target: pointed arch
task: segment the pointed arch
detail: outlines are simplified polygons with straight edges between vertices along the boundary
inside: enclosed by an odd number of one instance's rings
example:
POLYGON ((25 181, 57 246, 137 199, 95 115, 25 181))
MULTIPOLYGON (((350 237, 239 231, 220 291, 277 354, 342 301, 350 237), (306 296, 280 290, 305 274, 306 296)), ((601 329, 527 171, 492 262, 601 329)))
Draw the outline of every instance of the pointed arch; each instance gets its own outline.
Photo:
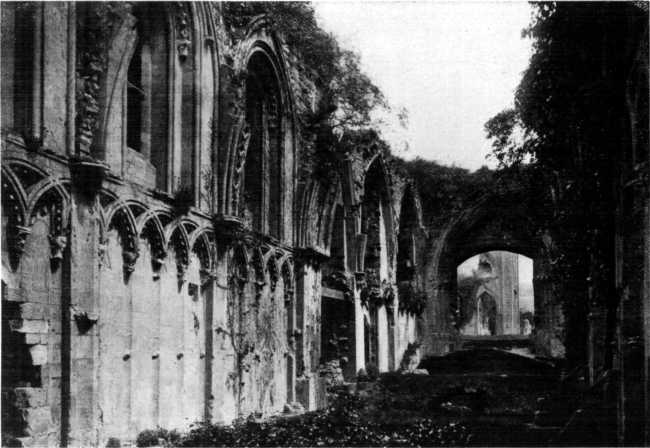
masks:
POLYGON ((165 231, 166 235, 168 235, 167 242, 167 248, 173 248, 176 257, 177 273, 179 282, 183 282, 185 278, 185 274, 189 265, 189 256, 190 250, 189 237, 180 219, 178 219, 169 223, 165 231))
POLYGON ((3 164, 2 167, 2 206, 10 221, 17 225, 25 225, 27 216, 27 195, 20 182, 13 172, 3 164))
POLYGON ((164 263, 164 261, 167 255, 167 247, 164 230, 163 226, 155 213, 148 211, 139 216, 136 222, 140 236, 147 240, 150 246, 151 252, 151 261, 154 272, 157 272, 164 263))
POLYGON ((315 225, 314 220, 317 215, 316 207, 319 189, 321 188, 320 184, 318 181, 311 179, 304 191, 299 205, 300 209, 298 228, 298 247, 309 247, 315 245, 315 225))
POLYGON ((31 231, 26 224, 26 195, 20 184, 11 171, 7 169, 2 165, 2 213, 7 219, 7 227, 2 229, 5 235, 8 246, 9 261, 12 269, 16 269, 19 263, 23 253, 26 238, 31 231))
POLYGON ((51 256, 53 261, 62 259, 64 250, 67 245, 69 226, 70 197, 65 185, 70 185, 65 179, 46 178, 31 188, 28 198, 27 211, 29 218, 29 227, 33 224, 37 218, 46 218, 49 222, 49 228, 51 248, 52 252, 51 256))
POLYGON ((122 247, 123 267, 125 277, 129 276, 135 268, 135 264, 139 255, 139 247, 137 239, 138 232, 136 222, 128 205, 122 201, 119 200, 109 206, 106 214, 107 218, 107 230, 115 229, 120 237, 122 247))
POLYGON ((398 282, 405 281, 412 281, 415 277, 415 267, 417 262, 416 255, 416 240, 418 232, 421 227, 421 218, 415 201, 415 197, 412 185, 407 185, 403 192, 400 207, 399 220, 396 225, 399 231, 397 237, 396 270, 396 279, 398 282))
POLYGON ((226 143, 225 174, 222 185, 223 210, 227 214, 240 216, 255 230, 284 241, 288 236, 283 215, 288 201, 293 201, 292 181, 295 169, 285 169, 288 161, 295 160, 295 129, 293 104, 286 74, 286 67, 282 54, 282 47, 266 29, 266 21, 254 20, 254 25, 249 26, 243 48, 235 62, 235 71, 243 82, 237 85, 244 88, 245 95, 243 109, 235 108, 236 117, 226 143))
POLYGON ((266 265, 266 270, 268 271, 271 291, 274 291, 278 282, 280 278, 280 271, 277 258, 274 252, 271 250, 267 258, 266 265))
POLYGON ((44 170, 24 160, 18 159, 9 159, 3 162, 3 170, 5 169, 11 172, 14 177, 18 180, 25 190, 29 190, 31 187, 49 176, 44 170))
POLYGON ((254 274, 254 279, 258 287, 259 286, 263 286, 266 282, 264 256, 260 247, 255 247, 251 249, 250 265, 252 269, 252 273, 254 274))
POLYGON ((285 257, 281 262, 281 274, 285 290, 286 291, 288 290, 293 291, 294 287, 294 270, 293 259, 289 257, 285 257))
POLYGON ((213 259, 214 247, 214 236, 211 230, 206 227, 197 227, 188 238, 193 252, 197 254, 201 265, 202 270, 209 271, 213 269, 214 263, 213 259))
POLYGON ((240 243, 234 246, 229 252, 229 261, 228 265, 229 271, 229 275, 231 282, 236 280, 241 283, 245 283, 249 281, 249 266, 250 264, 248 252, 244 244, 240 243))

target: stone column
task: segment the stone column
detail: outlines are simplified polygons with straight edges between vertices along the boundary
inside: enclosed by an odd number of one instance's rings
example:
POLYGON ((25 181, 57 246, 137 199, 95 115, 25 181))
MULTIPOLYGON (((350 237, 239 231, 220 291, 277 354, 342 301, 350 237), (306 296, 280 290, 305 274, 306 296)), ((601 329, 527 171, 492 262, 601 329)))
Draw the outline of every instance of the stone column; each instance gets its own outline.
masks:
MULTIPOLYGON (((63 327, 62 356, 62 432, 65 440, 65 430, 69 431, 67 443, 71 445, 92 445, 97 442, 95 429, 98 423, 98 408, 96 384, 96 362, 99 358, 98 326, 99 294, 100 233, 94 207, 85 201, 79 200, 72 209, 70 223, 70 238, 68 256, 64 263, 64 282, 69 285, 69 289, 64 287, 64 296, 62 302, 62 323, 63 327)), ((83 197, 75 195, 77 199, 83 197)))

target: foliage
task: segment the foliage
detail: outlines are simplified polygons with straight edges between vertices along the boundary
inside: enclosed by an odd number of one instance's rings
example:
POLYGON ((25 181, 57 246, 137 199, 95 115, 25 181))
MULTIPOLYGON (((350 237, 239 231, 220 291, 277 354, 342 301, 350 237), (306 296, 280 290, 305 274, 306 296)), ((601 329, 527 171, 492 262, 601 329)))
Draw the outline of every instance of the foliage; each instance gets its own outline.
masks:
POLYGON ((169 431, 162 428, 158 428, 153 430, 146 430, 139 433, 136 439, 136 447, 173 446, 180 442, 180 435, 176 430, 169 431))
POLYGON ((237 35, 253 19, 258 16, 265 16, 290 48, 296 53, 304 67, 304 75, 311 79, 323 91, 318 110, 311 119, 312 124, 327 122, 333 128, 350 129, 369 126, 371 119, 370 112, 376 108, 389 108, 380 90, 361 69, 359 55, 349 50, 342 49, 332 34, 328 33, 318 26, 313 6, 306 2, 225 2, 223 6, 224 18, 227 28, 231 30, 231 34, 237 35))
MULTIPOLYGON (((392 112, 382 92, 361 68, 359 55, 352 51, 342 48, 331 33, 324 31, 317 23, 313 6, 307 2, 225 2, 223 6, 224 21, 234 39, 242 38, 246 26, 255 18, 264 17, 270 22, 271 26, 296 56, 301 75, 314 83, 318 91, 314 109, 299 110, 297 115, 309 140, 313 141, 313 147, 306 146, 306 150, 313 152, 308 156, 311 174, 319 179, 328 180, 337 172, 341 158, 352 151, 363 148, 364 153, 375 151, 388 151, 388 146, 375 130, 380 124, 373 119, 377 111, 392 112)), ((397 118, 401 126, 407 126, 408 112, 403 109, 397 112, 397 118)))
POLYGON ((403 281, 398 283, 399 307, 399 311, 409 313, 419 317, 422 314, 426 306, 427 300, 426 293, 417 287, 414 281, 403 281))
POLYGON ((527 157, 534 161, 532 169, 538 176, 519 179, 536 189, 538 203, 538 233, 542 238, 553 283, 559 285, 572 334, 567 334, 567 340, 572 342, 568 356, 578 360, 583 357, 586 338, 586 315, 590 307, 607 306, 608 297, 614 297, 612 254, 616 198, 613 193, 626 144, 634 148, 640 139, 647 144, 647 60, 643 82, 631 77, 637 68, 634 63, 639 46, 647 45, 648 12, 629 3, 608 3, 600 4, 560 2, 535 4, 532 24, 523 33, 533 41, 533 54, 515 96, 515 108, 501 112, 486 123, 487 136, 492 139, 493 153, 506 175, 516 178, 522 171, 517 168, 527 157), (631 108, 625 98, 635 82, 645 94, 645 108, 638 99, 631 108))
POLYGON ((466 428, 453 422, 442 424, 429 419, 419 419, 415 421, 386 425, 379 422, 370 422, 362 418, 362 410, 365 404, 359 396, 344 392, 340 392, 334 396, 331 404, 322 411, 289 418, 280 418, 259 423, 250 420, 227 426, 199 424, 183 437, 178 446, 419 446, 460 445, 466 443, 468 435, 466 428))
POLYGON ((474 172, 458 167, 445 166, 433 161, 429 161, 418 157, 413 160, 408 161, 398 158, 394 159, 393 164, 397 170, 414 179, 419 191, 425 223, 432 228, 441 228, 470 204, 491 190, 493 182, 493 172, 485 167, 474 172), (439 213, 442 209, 446 213, 439 213))

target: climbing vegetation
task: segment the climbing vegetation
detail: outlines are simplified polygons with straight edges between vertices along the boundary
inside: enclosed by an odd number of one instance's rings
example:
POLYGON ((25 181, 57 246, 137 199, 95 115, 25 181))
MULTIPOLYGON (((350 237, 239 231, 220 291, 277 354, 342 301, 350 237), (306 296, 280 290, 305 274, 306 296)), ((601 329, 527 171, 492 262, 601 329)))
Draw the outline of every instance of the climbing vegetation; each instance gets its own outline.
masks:
MULTIPOLYGON (((624 163, 621 148, 647 146, 647 126, 648 122, 647 41, 648 12, 630 3, 607 3, 595 8, 589 3, 533 3, 534 11, 531 24, 522 34, 532 40, 533 55, 515 94, 515 107, 501 112, 486 123, 485 130, 493 145, 493 155, 501 166, 498 176, 517 180, 534 189, 538 203, 537 232, 543 242, 553 283, 557 285, 573 334, 567 334, 568 358, 583 359, 589 309, 611 306, 613 277, 612 251, 614 247, 616 198, 613 193, 624 163), (645 45, 645 68, 638 65, 640 50, 645 45)), ((606 364, 611 361, 611 341, 604 341, 608 351, 606 364)))

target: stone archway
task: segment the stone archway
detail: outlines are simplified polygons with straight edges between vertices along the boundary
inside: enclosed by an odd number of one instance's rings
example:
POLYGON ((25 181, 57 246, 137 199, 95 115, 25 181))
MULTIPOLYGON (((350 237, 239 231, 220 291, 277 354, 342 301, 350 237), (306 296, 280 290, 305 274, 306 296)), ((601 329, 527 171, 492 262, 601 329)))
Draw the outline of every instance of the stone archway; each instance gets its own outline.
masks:
POLYGON ((532 219, 530 195, 523 188, 512 188, 504 192, 484 196, 446 227, 439 238, 434 240, 427 257, 426 282, 428 301, 424 316, 423 354, 441 354, 460 348, 458 323, 456 268, 460 263, 474 255, 499 250, 521 254, 533 260, 533 280, 537 330, 533 336, 535 352, 541 356, 563 357, 562 332, 562 311, 556 300, 547 274, 548 266, 544 241, 536 232, 532 219))

